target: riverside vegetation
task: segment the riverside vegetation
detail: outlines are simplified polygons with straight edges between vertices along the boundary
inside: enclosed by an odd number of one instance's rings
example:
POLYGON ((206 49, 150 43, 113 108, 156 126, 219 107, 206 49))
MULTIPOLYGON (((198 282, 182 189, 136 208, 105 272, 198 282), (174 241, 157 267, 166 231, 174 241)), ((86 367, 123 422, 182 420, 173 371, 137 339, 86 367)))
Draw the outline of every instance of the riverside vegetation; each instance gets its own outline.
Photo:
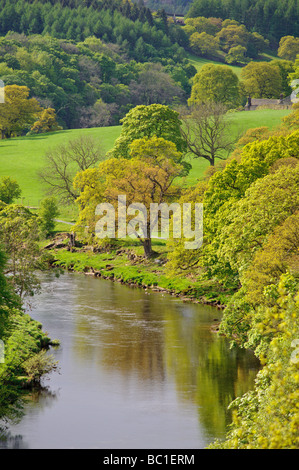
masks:
MULTIPOLYGON (((111 179, 106 181, 98 170, 91 169, 78 174, 75 183, 80 189, 78 222, 74 229, 78 234, 81 246, 63 249, 52 246, 53 265, 147 288, 162 290, 191 299, 225 307, 218 333, 229 337, 234 344, 254 350, 262 365, 261 371, 257 376, 255 389, 232 404, 235 409, 234 420, 226 441, 213 444, 214 448, 298 448, 298 361, 294 360, 298 335, 298 148, 297 111, 297 107, 284 120, 284 125, 276 129, 262 128, 249 130, 239 142, 230 158, 212 168, 205 178, 192 187, 184 188, 176 186, 175 193, 180 195, 180 202, 192 201, 204 203, 204 244, 200 250, 184 250, 184 239, 167 242, 152 240, 152 253, 145 260, 142 247, 138 242, 107 240, 101 243, 93 237, 95 206, 100 200, 110 200, 111 179), (88 225, 90 231, 82 230, 82 225, 88 225)), ((152 151, 152 138, 144 138, 132 143, 128 163, 142 157, 134 154, 134 144, 147 149, 149 159, 152 151)), ((122 171, 122 159, 118 157, 115 184, 125 184, 127 163, 122 171)), ((135 181, 144 184, 138 167, 130 166, 135 181)), ((155 156, 159 144, 155 142, 155 156)), ((105 174, 114 175, 112 170, 105 174)))
MULTIPOLYGON (((297 107, 285 117, 283 126, 271 129, 266 127, 249 130, 238 143, 230 158, 211 167, 196 185, 187 186, 179 184, 175 187, 175 195, 180 194, 180 201, 205 202, 204 246, 199 250, 184 250, 184 240, 166 242, 152 239, 152 255, 145 259, 140 242, 107 240, 100 244, 92 235, 95 221, 95 205, 110 195, 106 192, 111 185, 98 170, 114 160, 113 156, 96 167, 84 170, 76 176, 75 188, 80 189, 79 216, 75 230, 79 244, 70 247, 68 238, 57 243, 57 238, 43 241, 37 234, 45 234, 45 227, 51 227, 43 217, 53 222, 56 212, 50 209, 38 215, 13 203, 13 196, 19 197, 18 188, 6 181, 11 197, 1 209, 2 242, 8 254, 18 261, 14 266, 14 289, 22 296, 38 288, 38 283, 29 267, 38 268, 48 264, 154 289, 166 291, 199 302, 207 302, 225 307, 219 332, 231 338, 237 344, 254 349, 264 366, 258 377, 256 389, 235 403, 237 410, 233 431, 226 442, 214 446, 284 448, 297 447, 297 363, 290 360, 294 349, 291 345, 298 335, 297 294, 298 286, 296 278, 298 250, 296 228, 298 202, 297 159, 298 131, 294 130, 297 126, 297 107), (278 418, 279 425, 275 424, 271 435, 268 425, 272 410, 278 418), (45 248, 40 258, 36 243, 45 248), (28 252, 23 249, 24 238, 28 241, 28 252), (90 226, 89 232, 82 231, 82 224, 90 226), (15 237, 6 236, 14 231, 15 237), (286 389, 289 399, 285 401, 286 389)), ((113 177, 113 166, 108 174, 124 184, 127 178, 125 170, 131 160, 134 180, 141 183, 144 176, 139 170, 140 159, 147 158, 148 168, 156 169, 152 151, 176 144, 156 136, 143 138, 128 144, 130 153, 124 160, 123 171, 120 165, 123 157, 116 158, 116 173, 113 177)), ((44 355, 39 351, 51 341, 43 335, 41 327, 18 311, 28 330, 28 321, 37 336, 30 334, 38 342, 25 347, 26 360, 9 375, 9 387, 14 376, 23 384, 39 378, 48 370, 48 365, 43 363, 44 355)), ((125 141, 122 132, 114 147, 125 141)), ((12 331, 5 324, 3 337, 12 331)), ((174 156, 179 162, 182 157, 175 151, 174 156)), ((7 310, 11 321, 13 317, 11 310, 7 310)), ((18 325, 17 333, 22 336, 22 331, 18 325)))
MULTIPOLYGON (((222 320, 215 334, 224 334, 235 345, 253 350, 262 365, 253 390, 232 402, 233 422, 224 441, 211 444, 210 448, 299 448, 298 382, 299 295, 298 264, 299 107, 296 103, 291 109, 242 111, 247 92, 258 98, 279 98, 280 93, 289 94, 291 81, 298 78, 297 37, 291 37, 293 56, 285 56, 284 39, 288 33, 296 35, 296 29, 279 30, 276 16, 269 37, 254 36, 253 30, 266 35, 267 14, 263 14, 260 29, 254 27, 246 16, 245 29, 238 22, 244 20, 235 13, 215 22, 200 0, 194 2, 187 17, 194 20, 181 27, 168 19, 163 9, 153 14, 143 5, 116 1, 93 2, 84 8, 72 1, 62 4, 6 2, 1 12, 1 77, 5 82, 8 101, 0 106, 1 149, 3 158, 0 186, 0 334, 5 346, 5 362, 0 364, 1 398, 0 411, 2 419, 16 419, 21 411, 23 389, 41 383, 42 376, 58 367, 46 350, 55 343, 27 313, 29 298, 40 289, 37 271, 51 267, 57 270, 63 268, 147 288, 166 291, 189 300, 217 305, 223 309, 222 320), (126 193, 128 202, 140 202, 148 208, 151 203, 191 202, 204 204, 204 237, 201 249, 185 250, 185 238, 165 240, 96 239, 95 234, 97 204, 106 201, 116 206, 117 195, 126 193), (205 63, 198 71, 188 60, 191 49, 205 60, 210 55, 200 47, 208 34, 217 39, 218 57, 228 64, 205 63), (267 88, 260 86, 258 64, 267 61, 267 88), (265 46, 277 51, 284 60, 278 61, 265 55, 265 46), (20 202, 33 189, 34 196, 28 208, 20 202), (73 227, 54 220, 66 214, 73 227), (238 74, 228 63, 244 66, 238 74), (52 192, 44 200, 43 186, 52 192), (15 158, 13 166, 5 156, 10 154, 15 158), (204 30, 214 26, 213 35, 204 30), (26 112, 17 120, 21 108, 26 112), (65 133, 71 137, 65 143, 65 133)), ((222 14, 226 15, 225 5, 220 4, 222 14)))

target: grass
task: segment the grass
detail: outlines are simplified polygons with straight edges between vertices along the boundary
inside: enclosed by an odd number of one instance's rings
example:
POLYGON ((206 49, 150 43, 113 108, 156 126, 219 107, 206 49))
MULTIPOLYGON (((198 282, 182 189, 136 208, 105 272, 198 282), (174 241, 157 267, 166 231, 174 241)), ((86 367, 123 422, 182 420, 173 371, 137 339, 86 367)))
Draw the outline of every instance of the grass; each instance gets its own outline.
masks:
MULTIPOLYGON (((4 140, 0 141, 0 176, 9 176, 17 180, 22 190, 22 196, 18 202, 30 207, 39 207, 40 201, 46 195, 46 191, 38 177, 38 172, 43 166, 43 157, 47 150, 67 141, 78 137, 82 135, 90 135, 99 140, 105 153, 112 148, 121 130, 120 126, 115 127, 84 129, 68 130, 52 133, 33 136, 13 138, 9 140, 4 140)), ((253 111, 233 113, 228 116, 231 123, 231 130, 234 135, 238 135, 250 128, 265 126, 272 128, 280 123, 282 117, 290 111, 286 110, 277 110, 265 109, 253 111)), ((201 178, 209 163, 200 159, 193 159, 191 161, 193 168, 184 183, 188 185, 193 184, 201 178)), ((59 219, 67 221, 73 220, 75 216, 74 212, 66 207, 62 207, 59 219)))
POLYGON ((196 68, 197 72, 202 68, 202 66, 208 63, 211 63, 215 65, 224 65, 229 66, 238 77, 240 77, 242 67, 233 65, 231 65, 217 61, 201 57, 188 53, 187 56, 189 60, 190 63, 196 68))
MULTIPOLYGON (((128 253, 124 252, 120 254, 113 251, 106 253, 78 252, 71 252, 64 249, 50 251, 55 266, 75 272, 93 272, 95 276, 99 276, 103 278, 113 280, 140 287, 159 290, 163 290, 174 295, 190 299, 194 299, 198 302, 223 305, 231 295, 231 291, 224 291, 215 281, 211 280, 199 281, 182 276, 169 276, 165 271, 165 265, 159 265, 153 260, 146 260, 143 258, 134 263, 128 260, 128 253)), ((158 242, 153 241, 153 249, 161 248, 161 259, 166 249, 158 242)), ((139 249, 135 246, 126 246, 127 250, 131 248, 137 254, 139 249)))
MULTIPOLYGON (((238 77, 240 79, 243 66, 239 66, 227 64, 223 62, 218 61, 209 59, 203 57, 199 57, 193 54, 189 53, 187 55, 189 61, 196 69, 198 73, 202 67, 202 66, 208 63, 211 63, 215 65, 225 65, 231 68, 233 71, 238 77)), ((267 62, 276 59, 280 59, 279 57, 265 53, 258 58, 260 59, 255 59, 254 62, 259 62, 263 61, 267 62)))
MULTIPOLYGON (((265 126, 271 129, 275 127, 281 123, 281 119, 291 111, 289 110, 260 109, 261 110, 236 112, 228 115, 228 118, 231 123, 231 132, 233 136, 238 136, 246 131, 247 129, 252 128, 265 126)), ((192 165, 192 169, 185 181, 186 185, 190 185, 196 183, 197 180, 201 179, 205 171, 209 167, 209 163, 206 160, 193 158, 191 161, 192 165)))
MULTIPOLYGON (((22 194, 19 202, 30 207, 39 207, 40 201, 46 196, 46 190, 41 183, 37 175, 44 162, 43 158, 47 150, 69 141, 82 135, 86 135, 91 136, 98 140, 102 146, 105 153, 112 148, 116 139, 120 133, 120 126, 115 127, 101 128, 66 130, 52 133, 33 136, 13 138, 9 140, 4 140, 0 141, 0 176, 10 176, 17 180, 22 190, 22 194)), ((60 216, 67 220, 72 219, 72 214, 66 207, 60 216)))

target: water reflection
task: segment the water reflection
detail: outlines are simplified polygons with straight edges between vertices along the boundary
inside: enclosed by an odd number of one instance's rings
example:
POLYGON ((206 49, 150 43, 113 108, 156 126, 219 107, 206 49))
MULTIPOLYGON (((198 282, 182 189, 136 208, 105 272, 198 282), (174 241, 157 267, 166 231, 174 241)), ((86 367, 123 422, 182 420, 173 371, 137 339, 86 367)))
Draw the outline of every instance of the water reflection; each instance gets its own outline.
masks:
MULTIPOLYGON (((220 314, 216 308, 185 303, 166 294, 159 294, 81 275, 64 274, 59 280, 47 273, 45 280, 46 289, 37 299, 37 305, 32 316, 42 322, 52 337, 59 337, 62 345, 55 354, 60 362, 61 376, 51 378, 49 385, 54 395, 34 396, 26 410, 26 416, 17 427, 12 427, 11 431, 23 436, 22 445, 32 447, 44 446, 49 447, 154 448, 202 448, 215 439, 223 437, 230 419, 226 407, 234 398, 252 387, 258 366, 254 357, 246 351, 230 350, 227 341, 211 332, 210 326, 220 314)), ((21 445, 19 436, 16 445, 21 445)))
MULTIPOLYGON (((230 350, 227 340, 212 333, 211 328, 213 321, 220 318, 220 312, 212 307, 185 303, 169 296, 140 290, 135 288, 127 288, 111 282, 105 289, 105 298, 101 288, 94 291, 92 299, 87 300, 90 291, 80 290, 76 293, 78 312, 76 324, 77 338, 73 345, 78 359, 84 361, 92 353, 100 367, 104 367, 108 370, 116 369, 126 377, 133 373, 138 375, 139 379, 161 383, 171 379, 175 381, 177 393, 180 399, 196 404, 200 423, 207 435, 219 438, 223 437, 231 418, 227 408, 233 399, 252 388, 258 365, 256 359, 249 353, 239 349, 230 350), (88 345, 85 339, 87 335, 89 339, 88 345)), ((94 280, 90 280, 91 285, 94 286, 94 280)))
POLYGON ((19 409, 18 413, 14 413, 14 418, 10 420, 4 419, 4 423, 0 427, 0 449, 26 449, 30 447, 24 439, 22 434, 15 434, 10 431, 8 423, 10 421, 16 424, 22 421, 24 414, 24 409, 29 414, 38 407, 40 411, 53 405, 58 398, 58 394, 54 392, 48 387, 43 386, 33 390, 29 393, 25 394, 19 398, 19 409))

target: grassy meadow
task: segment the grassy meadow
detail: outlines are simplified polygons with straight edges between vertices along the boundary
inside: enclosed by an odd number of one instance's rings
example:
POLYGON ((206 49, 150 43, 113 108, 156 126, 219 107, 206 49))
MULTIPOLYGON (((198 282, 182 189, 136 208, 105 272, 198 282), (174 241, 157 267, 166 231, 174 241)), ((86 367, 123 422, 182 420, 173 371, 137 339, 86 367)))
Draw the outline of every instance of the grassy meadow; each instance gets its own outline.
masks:
MULTIPOLYGON (((0 176, 10 176, 17 180, 22 190, 22 194, 20 200, 24 205, 32 207, 39 207, 40 202, 47 194, 47 188, 44 188, 38 177, 38 171, 44 166, 44 156, 47 151, 58 146, 83 135, 91 136, 98 140, 103 149, 104 154, 113 147, 115 141, 119 135, 121 127, 115 127, 66 130, 46 134, 42 134, 34 136, 20 137, 0 141, 0 176)), ((74 214, 67 208, 61 208, 61 216, 66 220, 71 220, 74 214)))
MULTIPOLYGON (((271 129, 275 127, 281 123, 281 119, 289 113, 289 110, 283 110, 261 109, 261 110, 238 112, 232 113, 227 116, 230 122, 230 127, 231 133, 235 136, 241 136, 247 129, 265 126, 271 129)), ((197 180, 200 179, 210 164, 204 159, 196 159, 189 157, 192 164, 192 170, 186 179, 186 184, 190 185, 196 183, 197 180)))
MULTIPOLYGON (((112 148, 121 131, 120 125, 115 127, 84 129, 67 130, 46 134, 42 134, 34 136, 20 137, 0 141, 0 176, 10 176, 17 180, 22 190, 22 195, 19 202, 31 207, 38 207, 41 201, 46 195, 46 188, 42 184, 38 177, 38 171, 42 168, 46 151, 59 145, 82 135, 89 135, 99 140, 105 153, 112 148)), ((266 109, 247 112, 238 112, 230 114, 228 117, 231 123, 231 133, 238 135, 250 128, 262 126, 267 126, 271 128, 279 124, 282 118, 290 111, 286 110, 277 110, 266 109)), ((197 180, 201 178, 209 163, 201 159, 193 159, 189 157, 192 163, 193 168, 189 175, 184 182, 186 184, 194 184, 197 180)), ((73 219, 74 215, 70 209, 65 207, 61 209, 60 218, 69 221, 73 219)))
MULTIPOLYGON (((196 68, 197 72, 207 63, 211 63, 215 65, 225 65, 230 67, 236 75, 240 78, 242 69, 244 67, 240 66, 232 65, 217 61, 209 59, 203 57, 199 57, 194 54, 188 53, 188 58, 190 63, 196 68)), ((267 62, 276 59, 280 59, 279 57, 265 53, 261 55, 259 59, 255 59, 254 62, 267 61, 267 62)))
POLYGON ((207 63, 211 63, 215 65, 224 65, 229 66, 238 77, 240 77, 242 67, 233 65, 231 65, 217 61, 213 61, 213 60, 197 56, 189 53, 188 56, 189 62, 196 68, 197 72, 207 63))

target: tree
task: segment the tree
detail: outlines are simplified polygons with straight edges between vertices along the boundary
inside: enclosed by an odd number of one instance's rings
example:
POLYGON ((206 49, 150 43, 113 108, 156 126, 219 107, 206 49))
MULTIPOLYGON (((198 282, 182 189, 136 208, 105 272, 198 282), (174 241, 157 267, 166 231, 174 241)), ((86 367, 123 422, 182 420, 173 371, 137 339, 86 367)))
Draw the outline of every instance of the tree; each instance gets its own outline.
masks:
POLYGON ((4 87, 5 102, 0 104, 0 127, 2 138, 8 138, 14 135, 18 135, 24 131, 29 129, 36 119, 37 115, 41 112, 41 108, 38 102, 35 98, 29 98, 29 90, 26 86, 8 85, 4 87))
POLYGON ((39 288, 39 281, 36 272, 37 268, 41 266, 40 259, 40 251, 38 243, 40 236, 40 229, 37 216, 33 215, 30 211, 23 206, 11 204, 9 205, 3 205, 0 209, 0 241, 4 248, 9 258, 6 270, 7 278, 15 291, 23 301, 25 296, 32 296, 39 288))
POLYGON ((257 251, 251 263, 246 271, 242 273, 241 280, 242 284, 246 289, 246 297, 252 303, 261 303, 263 300, 263 293, 266 286, 278 282, 281 275, 289 270, 293 275, 297 275, 299 268, 299 211, 284 220, 270 235, 266 243, 261 249, 257 251))
POLYGON ((292 36, 285 36, 280 39, 278 51, 278 56, 286 60, 295 61, 297 56, 299 53, 299 38, 292 36))
MULTIPOLYGON (((214 36, 217 32, 219 29, 219 22, 212 20, 218 20, 215 18, 195 17, 197 18, 190 18, 186 19, 184 29, 186 33, 190 36, 196 32, 200 34, 204 32, 208 34, 209 35, 214 36)), ((221 25, 221 20, 220 23, 221 25)))
POLYGON ((159 64, 146 64, 139 74, 137 80, 132 80, 130 83, 130 94, 132 103, 136 105, 145 105, 160 104, 167 105, 176 102, 182 102, 184 94, 181 88, 175 83, 173 79, 166 71, 166 69, 159 64))
POLYGON ((41 113, 39 118, 33 125, 30 130, 30 134, 36 134, 49 132, 53 132, 57 131, 62 130, 62 127, 58 125, 57 121, 56 120, 55 110, 52 108, 45 108, 41 113))
MULTIPOLYGON (((254 141, 245 145, 237 159, 229 159, 224 168, 214 172, 207 182, 200 182, 200 191, 204 183, 204 194, 200 193, 200 200, 204 205, 204 242, 201 250, 196 250, 192 253, 182 249, 181 245, 175 246, 171 255, 173 268, 187 272, 195 272, 216 280, 221 284, 221 288, 236 289, 240 288, 240 272, 244 268, 245 258, 247 262, 253 255, 254 250, 259 248, 259 239, 256 233, 263 225, 264 234, 265 238, 275 225, 269 218, 275 219, 277 225, 283 221, 283 213, 288 203, 295 202, 292 211, 296 210, 297 191, 295 182, 289 174, 297 172, 298 168, 288 168, 288 175, 278 172, 269 174, 279 160, 286 162, 298 154, 298 131, 288 135, 276 135, 259 142, 254 141), (255 220, 250 220, 250 215, 255 211, 255 220), (251 189, 251 198, 244 198, 251 189), (252 236, 256 243, 251 245, 252 236), (232 218, 236 224, 233 228, 232 218), (239 256, 240 262, 234 259, 239 256)), ((257 133, 258 136, 263 137, 265 129, 257 133)), ((264 243, 264 237, 260 243, 264 243)))
POLYGON ((282 90, 282 80, 279 68, 266 62, 251 62, 242 69, 241 74, 242 85, 246 94, 256 98, 278 98, 282 90))
POLYGON ((83 108, 81 111, 80 123, 80 127, 85 128, 100 127, 104 127, 112 125, 113 121, 113 114, 115 114, 118 107, 116 103, 106 103, 101 99, 97 100, 93 106, 87 108, 83 108))
POLYGON ((229 25, 221 29, 221 31, 217 34, 217 38, 223 50, 227 52, 233 47, 240 46, 247 48, 247 46, 249 39, 249 33, 244 25, 229 25))
POLYGON ((210 102, 221 103, 231 108, 237 106, 239 102, 239 83, 237 75, 232 71, 230 67, 223 65, 205 64, 195 76, 193 79, 193 84, 191 92, 191 96, 188 102, 189 106, 210 102))
POLYGON ((59 210, 57 206, 55 198, 46 198, 41 201, 41 202, 39 210, 39 216, 41 220, 41 226, 43 231, 48 235, 54 230, 55 226, 55 219, 59 214, 59 210))
POLYGON ((219 50, 219 41, 214 37, 204 32, 200 33, 196 32, 191 35, 190 40, 190 46, 193 52, 198 55, 209 56, 216 56, 219 50))
POLYGON ((207 103, 194 106, 190 110, 186 109, 182 111, 181 118, 182 122, 181 131, 186 141, 188 149, 196 158, 202 158, 208 160, 210 165, 214 166, 216 158, 221 159, 226 159, 229 153, 233 148, 236 139, 232 136, 229 123, 226 118, 227 107, 220 103, 215 103, 209 102, 207 103))
POLYGON ((125 117, 121 120, 122 126, 121 135, 116 141, 112 150, 109 154, 116 157, 130 158, 129 144, 135 140, 145 137, 159 137, 174 143, 179 152, 184 152, 186 149, 186 144, 181 134, 180 125, 179 113, 171 109, 167 106, 159 104, 153 104, 148 106, 142 105, 137 106, 129 111, 125 117))
POLYGON ((11 204, 14 200, 19 198, 21 194, 21 190, 17 182, 9 177, 2 177, 0 180, 0 201, 1 201, 7 204, 11 204))
POLYGON ((260 179, 250 186, 246 193, 244 198, 240 199, 234 206, 234 209, 228 218, 228 222, 225 227, 222 227, 220 235, 220 247, 218 253, 229 262, 232 267, 238 269, 240 273, 249 266, 253 256, 265 243, 269 234, 280 224, 298 210, 299 204, 299 198, 297 189, 299 181, 299 165, 294 168, 284 164, 279 170, 260 179))
POLYGON ((230 48, 225 58, 226 63, 231 64, 243 64, 248 63, 248 58, 246 58, 246 48, 243 46, 240 45, 230 48))
POLYGON ((292 107, 292 112, 285 116, 282 120, 282 124, 288 129, 294 129, 294 130, 299 128, 299 103, 294 103, 292 107))
POLYGON ((103 152, 100 144, 91 137, 81 137, 71 141, 67 144, 63 144, 47 152, 45 156, 45 166, 39 173, 40 178, 46 185, 50 194, 55 195, 62 201, 66 203, 74 202, 78 196, 73 187, 73 181, 75 176, 78 171, 83 171, 96 165, 103 157, 103 152))
POLYGON ((292 61, 279 59, 275 59, 270 62, 270 65, 272 65, 279 68, 280 73, 282 82, 282 86, 281 91, 285 97, 289 96, 292 92, 292 89, 290 85, 291 81, 290 78, 290 74, 295 72, 294 71, 294 64, 292 61))
MULTIPOLYGON (((234 410, 232 426, 225 440, 211 445, 210 448, 235 449, 297 449, 299 444, 298 431, 298 349, 296 350, 299 332, 298 323, 298 295, 299 287, 297 278, 288 274, 281 274, 278 284, 269 285, 263 296, 263 301, 246 316, 251 321, 247 331, 249 338, 247 348, 253 349, 261 361, 263 367, 257 375, 254 388, 241 397, 237 398, 229 407, 234 410)), ((237 323, 236 318, 232 316, 226 320, 232 325, 237 323)), ((232 303, 237 304, 238 300, 234 295, 232 303)))
POLYGON ((143 204, 147 210, 147 214, 143 220, 144 224, 136 222, 132 216, 129 222, 133 225, 133 232, 141 242, 144 248, 144 253, 147 258, 153 256, 150 227, 150 204, 155 203, 159 204, 170 201, 178 194, 179 188, 174 185, 174 180, 182 173, 182 166, 180 165, 181 155, 177 150, 175 144, 164 139, 154 136, 135 140, 130 145, 130 158, 112 158, 100 163, 98 170, 90 169, 77 174, 74 183, 75 188, 80 189, 80 195, 77 200, 80 210, 79 220, 76 226, 83 227, 88 219, 89 231, 94 232, 95 222, 95 207, 101 202, 109 202, 117 208, 119 195, 126 195, 127 204, 143 204), (139 224, 139 230, 135 227, 139 224))
POLYGON ((250 57, 254 58, 258 58, 259 54, 263 52, 267 49, 269 48, 269 40, 264 38, 262 35, 256 32, 254 32, 249 34, 249 40, 247 46, 247 55, 250 57))

